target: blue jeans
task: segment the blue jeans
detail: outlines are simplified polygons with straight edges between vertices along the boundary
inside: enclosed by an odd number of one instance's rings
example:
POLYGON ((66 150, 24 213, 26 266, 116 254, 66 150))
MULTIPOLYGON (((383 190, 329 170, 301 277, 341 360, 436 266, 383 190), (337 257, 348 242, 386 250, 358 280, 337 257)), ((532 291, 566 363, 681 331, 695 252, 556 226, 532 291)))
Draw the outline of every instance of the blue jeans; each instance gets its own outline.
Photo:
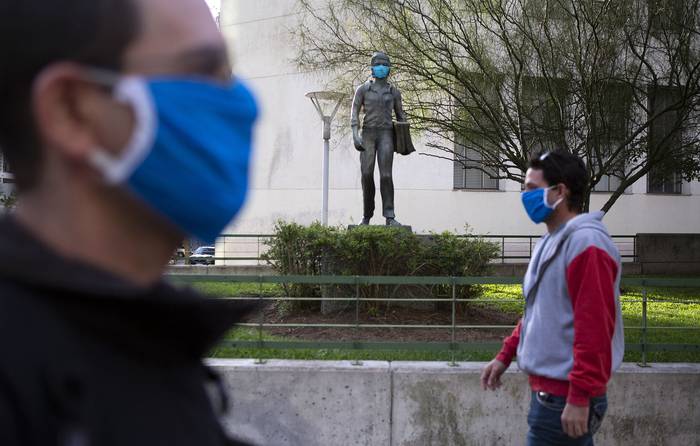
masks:
POLYGON ((599 428, 607 409, 607 399, 605 395, 591 399, 589 417, 589 432, 584 436, 574 439, 565 434, 562 427, 561 417, 566 403, 566 397, 561 397, 544 394, 540 392, 532 392, 532 397, 528 419, 529 431, 527 437, 527 446, 594 446, 593 435, 599 428))

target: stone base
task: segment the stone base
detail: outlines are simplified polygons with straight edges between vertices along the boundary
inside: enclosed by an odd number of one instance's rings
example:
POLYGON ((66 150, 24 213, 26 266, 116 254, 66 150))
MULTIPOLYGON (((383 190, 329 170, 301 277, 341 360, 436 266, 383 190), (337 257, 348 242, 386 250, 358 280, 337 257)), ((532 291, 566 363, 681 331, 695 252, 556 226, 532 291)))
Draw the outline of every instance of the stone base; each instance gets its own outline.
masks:
MULTIPOLYGON (((371 224, 367 226, 378 227, 393 228, 397 228, 411 232, 412 232, 412 226, 408 225, 394 226, 390 226, 378 224, 374 225, 371 224)), ((363 227, 365 225, 348 225, 347 230, 351 230, 355 229, 359 227, 363 227)))

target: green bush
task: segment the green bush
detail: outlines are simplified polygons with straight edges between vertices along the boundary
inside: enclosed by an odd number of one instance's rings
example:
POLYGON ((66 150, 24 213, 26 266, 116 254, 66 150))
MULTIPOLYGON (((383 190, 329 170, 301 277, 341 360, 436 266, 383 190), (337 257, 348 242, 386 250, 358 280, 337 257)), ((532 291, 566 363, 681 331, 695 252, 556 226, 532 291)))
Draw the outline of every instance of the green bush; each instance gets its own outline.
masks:
MULTIPOLYGON (((460 236, 447 232, 433 234, 424 245, 424 251, 422 256, 424 262, 418 271, 418 275, 435 276, 484 276, 490 271, 490 263, 500 252, 498 245, 473 236, 468 237, 460 236)), ((457 286, 457 298, 462 299, 477 297, 481 292, 481 287, 475 285, 457 286)), ((432 294, 442 296, 451 296, 451 286, 435 286, 432 294)))
MULTIPOLYGON (((324 257, 332 247, 336 240, 338 231, 334 228, 324 226, 318 223, 305 227, 295 223, 288 223, 280 220, 276 224, 274 230, 275 237, 267 241, 268 251, 261 257, 274 267, 281 275, 322 275, 324 257)), ((294 284, 282 284, 288 297, 320 297, 320 289, 319 285, 294 284)), ((307 305, 301 304, 297 307, 316 307, 318 302, 312 302, 307 305)))
POLYGON ((17 197, 15 193, 13 192, 9 194, 0 194, 0 205, 6 209, 13 209, 15 206, 17 201, 17 197))
MULTIPOLYGON (((274 230, 275 236, 267 241, 269 249, 264 257, 281 275, 334 275, 401 276, 475 276, 487 274, 490 263, 499 252, 499 246, 476 237, 465 237, 447 232, 425 236, 420 236, 401 228, 374 226, 359 226, 349 230, 323 226, 317 223, 307 227, 278 220, 274 230)), ((407 294, 410 287, 391 286, 361 286, 361 297, 388 298, 395 296, 402 290, 407 294)), ((291 285, 284 288, 289 297, 321 297, 321 287, 317 285, 291 285)), ((448 287, 435 286, 422 293, 438 296, 452 295, 448 287)), ((475 297, 479 289, 475 287, 459 287, 459 298, 475 297)), ((342 287, 332 287, 342 295, 355 291, 342 287)), ((298 305, 297 308, 316 308, 319 303, 315 305, 298 305)))

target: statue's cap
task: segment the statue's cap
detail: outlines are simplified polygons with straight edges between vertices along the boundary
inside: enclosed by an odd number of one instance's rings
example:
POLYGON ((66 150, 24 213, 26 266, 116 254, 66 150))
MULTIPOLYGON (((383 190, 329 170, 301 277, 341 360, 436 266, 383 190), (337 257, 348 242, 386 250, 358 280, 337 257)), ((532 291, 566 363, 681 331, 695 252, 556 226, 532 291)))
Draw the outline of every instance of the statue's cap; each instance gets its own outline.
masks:
POLYGON ((386 61, 389 66, 390 64, 390 60, 389 56, 385 53, 381 51, 376 51, 372 56, 371 61, 371 65, 373 65, 378 62, 381 61, 386 61))

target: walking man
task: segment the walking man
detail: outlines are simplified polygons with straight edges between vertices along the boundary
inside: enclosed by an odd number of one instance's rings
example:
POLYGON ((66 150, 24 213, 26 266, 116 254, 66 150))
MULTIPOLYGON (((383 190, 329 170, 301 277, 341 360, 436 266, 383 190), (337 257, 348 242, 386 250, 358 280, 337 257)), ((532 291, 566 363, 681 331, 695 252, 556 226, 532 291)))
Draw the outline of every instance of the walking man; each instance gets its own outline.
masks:
POLYGON ((536 223, 546 223, 548 232, 536 246, 524 280, 523 289, 526 302, 524 315, 511 335, 504 341, 502 351, 484 368, 481 378, 482 388, 494 390, 501 385, 501 376, 516 355, 519 368, 529 376, 532 397, 528 418, 527 446, 552 445, 593 446, 593 435, 599 427, 607 408, 606 387, 613 371, 619 367, 624 354, 624 339, 619 297, 621 269, 620 255, 602 222, 603 212, 581 213, 588 173, 581 159, 567 152, 553 152, 534 157, 526 174, 522 203, 530 218, 536 223))
POLYGON ((402 226, 395 218, 394 205, 394 187, 392 174, 394 153, 393 113, 396 113, 396 120, 403 123, 407 120, 402 105, 401 92, 388 81, 391 65, 388 55, 382 52, 376 52, 371 59, 372 78, 357 88, 352 105, 351 118, 354 146, 360 153, 362 186, 364 207, 361 225, 368 225, 374 213, 375 205, 375 184, 374 179, 375 161, 379 162, 380 186, 383 208, 383 215, 388 226, 402 226), (361 135, 359 129, 360 111, 365 112, 361 135))

